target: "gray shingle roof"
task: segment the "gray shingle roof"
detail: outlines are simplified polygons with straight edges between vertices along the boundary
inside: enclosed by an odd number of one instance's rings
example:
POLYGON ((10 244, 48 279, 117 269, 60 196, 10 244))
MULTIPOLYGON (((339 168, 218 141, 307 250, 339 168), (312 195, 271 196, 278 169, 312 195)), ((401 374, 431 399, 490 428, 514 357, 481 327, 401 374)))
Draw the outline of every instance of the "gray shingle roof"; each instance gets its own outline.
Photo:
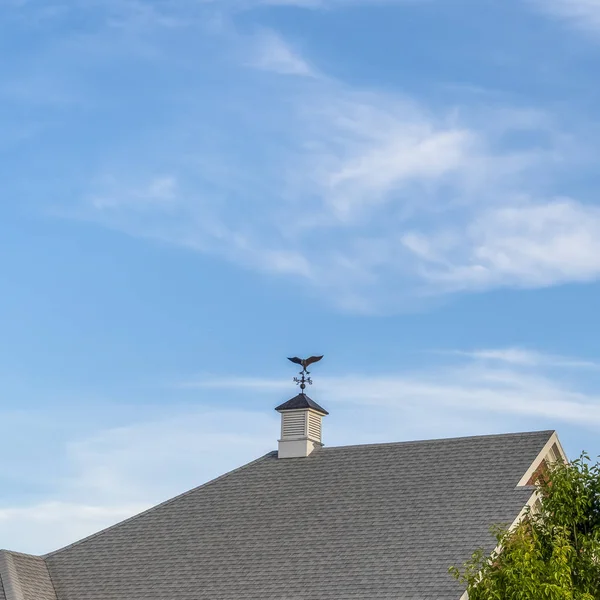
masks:
POLYGON ((0 571, 2 578, 2 594, 0 594, 0 600, 57 600, 45 560, 41 557, 2 550, 0 554, 0 571))
POLYGON ((239 469, 94 536, 45 557, 58 600, 459 600, 463 589, 446 573, 451 564, 462 564, 479 545, 491 550, 490 524, 513 521, 531 495, 532 489, 515 487, 553 433, 545 432, 374 445, 322 448, 307 458, 280 459, 273 452, 239 469))

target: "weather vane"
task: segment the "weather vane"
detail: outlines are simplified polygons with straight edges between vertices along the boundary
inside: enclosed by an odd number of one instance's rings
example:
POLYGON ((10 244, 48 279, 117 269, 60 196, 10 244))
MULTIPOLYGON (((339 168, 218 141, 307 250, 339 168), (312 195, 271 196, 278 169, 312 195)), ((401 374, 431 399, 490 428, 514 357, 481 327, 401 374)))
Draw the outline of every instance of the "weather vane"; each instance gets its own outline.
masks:
POLYGON ((311 374, 307 369, 308 366, 321 360, 324 357, 322 356, 313 356, 309 358, 305 359, 301 359, 297 357, 289 358, 287 359, 294 363, 302 366, 302 370, 299 373, 301 377, 294 377, 294 382, 301 387, 301 392, 303 395, 307 384, 312 385, 312 380, 309 375, 311 374))

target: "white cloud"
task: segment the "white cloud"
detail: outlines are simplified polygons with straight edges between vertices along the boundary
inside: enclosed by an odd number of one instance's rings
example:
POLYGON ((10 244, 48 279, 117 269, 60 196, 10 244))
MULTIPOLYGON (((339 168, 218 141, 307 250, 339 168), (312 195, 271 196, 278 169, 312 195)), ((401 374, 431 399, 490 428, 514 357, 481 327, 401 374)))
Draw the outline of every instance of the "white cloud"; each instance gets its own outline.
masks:
POLYGON ((371 5, 409 4, 427 2, 432 0, 256 0, 256 3, 275 6, 294 6, 312 9, 323 9, 342 8, 354 5, 368 4, 371 5))
POLYGON ((536 4, 541 10, 559 18, 565 19, 580 28, 596 32, 600 31, 600 0, 534 0, 536 4))
MULTIPOLYGON (((468 130, 436 128, 428 123, 405 122, 399 119, 390 124, 391 128, 384 128, 381 122, 375 130, 365 129, 357 133, 364 136, 355 147, 355 151, 344 157, 328 176, 324 183, 323 193, 337 216, 343 220, 353 220, 371 211, 372 206, 384 200, 389 201, 393 200, 392 192, 402 186, 414 182, 443 182, 446 177, 463 171, 471 158, 477 142, 477 134, 468 130)), ((382 113, 379 117, 385 119, 386 115, 382 113)))
MULTIPOLYGON (((175 244, 268 274, 285 277, 342 309, 360 312, 397 312, 439 294, 511 287, 538 287, 595 280, 600 276, 598 208, 572 199, 555 199, 551 194, 553 179, 577 160, 551 116, 530 108, 495 107, 489 96, 474 101, 482 104, 434 108, 417 97, 350 86, 325 75, 275 30, 240 33, 227 18, 217 25, 198 25, 193 19, 175 35, 193 34, 200 41, 199 53, 213 58, 203 68, 210 85, 191 80, 181 44, 165 44, 172 26, 153 38, 151 26, 144 36, 108 34, 94 41, 89 62, 82 59, 87 50, 79 45, 74 66, 58 53, 56 71, 73 83, 91 76, 94 60, 115 62, 135 42, 159 69, 169 64, 168 81, 183 63, 184 78, 164 92, 156 89, 156 102, 162 109, 143 131, 132 129, 126 141, 119 132, 107 133, 111 151, 92 163, 98 170, 79 196, 80 204, 58 207, 55 213, 97 222, 128 234, 175 244), (110 55, 97 56, 98 48, 110 49, 110 55), (510 144, 513 134, 520 143, 510 144)), ((145 23, 145 10, 133 1, 124 12, 145 23)), ((173 7, 162 3, 154 9, 169 16, 173 7)), ((140 91, 127 89, 127 103, 140 91)))
POLYGON ((456 351, 455 354, 470 357, 479 360, 485 360, 503 362, 511 364, 529 367, 550 367, 594 369, 600 368, 600 364, 592 361, 579 360, 562 356, 547 354, 532 350, 516 347, 511 348, 493 349, 482 349, 470 351, 456 351))
POLYGON ((191 389, 199 387, 208 388, 242 389, 259 391, 270 390, 282 390, 289 389, 289 382, 282 380, 274 380, 262 378, 242 377, 229 378, 223 379, 206 376, 197 380, 185 381, 178 383, 177 387, 191 389))
POLYGON ((108 187, 110 191, 103 195, 97 195, 90 198, 89 201, 94 208, 101 211, 117 207, 122 207, 127 206, 128 208, 139 209, 165 208, 174 203, 176 198, 177 186, 176 178, 172 176, 153 177, 143 188, 120 189, 118 198, 111 189, 115 185, 114 181, 103 182, 103 187, 108 187))
MULTIPOLYGON (((600 397, 570 388, 559 380, 539 370, 522 370, 523 366, 556 366, 556 357, 502 349, 461 354, 481 359, 492 357, 509 364, 500 366, 481 361, 450 366, 439 365, 416 374, 367 376, 320 377, 318 383, 318 395, 334 405, 337 412, 343 405, 354 404, 362 407, 373 406, 400 411, 422 409, 442 420, 446 414, 459 412, 462 419, 470 420, 464 411, 482 416, 498 415, 499 419, 511 417, 532 417, 545 419, 556 424, 561 423, 574 424, 600 431, 600 397)), ((228 377, 224 378, 206 378, 188 382, 187 385, 202 388, 240 388, 269 390, 280 386, 282 382, 257 379, 228 377)), ((562 358, 559 366, 575 366, 588 365, 586 361, 562 358)), ((416 419, 406 426, 418 426, 416 419)), ((418 418, 427 421, 420 412, 418 418)))
POLYGON ((84 537, 102 529, 109 525, 122 520, 149 508, 146 504, 126 504, 115 506, 106 506, 95 504, 88 505, 84 504, 55 501, 16 507, 0 508, 0 534, 3 548, 40 554, 57 548, 84 537))
POLYGON ((517 203, 474 213, 461 230, 445 231, 439 234, 411 233, 403 242, 421 261, 423 277, 452 289, 487 289, 500 286, 509 286, 535 288, 576 281, 592 281, 600 276, 600 207, 584 205, 569 198, 545 202, 517 203))
POLYGON ((311 77, 316 71, 275 32, 263 31, 254 37, 237 37, 228 30, 226 34, 249 52, 246 62, 265 70, 266 75, 247 70, 226 79, 243 81, 226 103, 211 103, 171 125, 172 131, 157 132, 164 162, 170 165, 164 180, 146 172, 143 155, 123 174, 116 163, 100 185, 94 183, 82 206, 70 212, 134 235, 170 242, 271 274, 289 276, 343 309, 360 312, 400 310, 426 295, 501 287, 535 287, 595 279, 600 273, 595 233, 598 225, 595 209, 571 200, 533 200, 538 173, 566 164, 551 118, 530 109, 484 108, 468 111, 432 111, 425 104, 407 96, 352 88, 322 75, 311 77), (532 134, 532 147, 513 149, 503 141, 514 132, 532 134), (283 73, 302 77, 279 77, 283 73))
MULTIPOLYGON (((131 182, 114 176, 108 189, 92 192, 87 200, 88 210, 78 214, 134 234, 168 241, 197 250, 216 254, 234 262, 270 273, 299 276, 338 305, 353 310, 368 310, 381 304, 397 304, 401 295, 409 295, 419 279, 431 284, 435 277, 421 274, 427 246, 434 257, 439 237, 433 242, 408 230, 409 223, 435 220, 445 215, 459 226, 466 226, 465 206, 473 212, 482 185, 502 187, 503 177, 519 177, 536 159, 521 152, 513 158, 508 151, 495 155, 484 133, 454 122, 450 115, 430 115, 425 108, 407 98, 349 90, 337 82, 311 79, 307 86, 294 85, 279 103, 254 108, 250 122, 241 122, 238 136, 260 144, 261 162, 255 171, 254 157, 246 155, 249 164, 238 161, 239 147, 221 156, 201 145, 192 152, 204 156, 196 173, 187 169, 171 176, 178 184, 168 186, 168 198, 148 192, 156 186, 155 178, 131 182), (278 132, 274 139, 264 135, 263 126, 278 132), (456 201, 446 200, 449 189, 456 201)), ((449 277, 449 273, 436 274, 439 281, 449 277)))
POLYGON ((478 149, 478 134, 435 120, 410 100, 348 90, 334 81, 312 79, 308 89, 293 87, 293 97, 287 98, 283 110, 278 106, 265 113, 259 106, 251 114, 252 123, 242 122, 238 136, 252 138, 266 123, 270 128, 283 126, 284 146, 258 134, 266 154, 258 170, 210 153, 211 149, 195 148, 194 153, 208 153, 198 166, 199 171, 137 181, 129 174, 125 180, 113 175, 101 179, 86 200, 87 209, 71 211, 71 216, 92 219, 133 234, 169 241, 195 250, 217 254, 235 262, 271 273, 299 276, 318 289, 337 289, 339 303, 362 302, 361 295, 351 288, 374 280, 372 268, 386 268, 384 254, 403 252, 400 242, 384 238, 357 238, 353 227, 379 207, 394 204, 396 210, 413 212, 422 198, 394 200, 393 193, 413 185, 437 186, 463 175, 478 149), (209 193, 189 184, 190 176, 210 183, 209 193), (318 245, 309 241, 319 229, 331 231, 318 245), (246 208, 250 202, 254 207, 251 215, 246 208), (343 240, 335 239, 340 234, 348 237, 343 240))
MULTIPOLYGON (((195 487, 273 449, 277 422, 275 415, 246 411, 178 408, 174 406, 168 415, 155 415, 153 419, 131 421, 129 425, 99 430, 93 434, 65 441, 63 455, 54 448, 50 467, 56 475, 47 481, 53 484, 33 502, 19 501, 18 505, 11 505, 4 495, 0 510, 0 537, 3 546, 14 550, 36 553, 51 551, 97 531, 184 491, 195 487)), ((148 412, 138 408, 138 415, 148 412)), ((25 474, 30 465, 24 465, 25 474)))
POLYGON ((269 30, 265 30, 255 36, 255 46, 254 55, 248 63, 250 66, 267 71, 287 75, 310 76, 315 76, 315 72, 301 55, 294 51, 291 47, 281 36, 274 32, 269 30))
POLYGON ((73 477, 66 481, 65 490, 74 497, 92 496, 96 501, 140 504, 167 498, 179 487, 179 492, 194 487, 236 466, 236 458, 241 454, 251 457, 257 457, 272 449, 270 438, 271 429, 276 423, 275 415, 247 411, 179 408, 174 410, 172 415, 106 430, 80 440, 69 442, 67 446, 69 460, 74 470, 73 477), (219 458, 215 460, 214 451, 219 448, 219 458))

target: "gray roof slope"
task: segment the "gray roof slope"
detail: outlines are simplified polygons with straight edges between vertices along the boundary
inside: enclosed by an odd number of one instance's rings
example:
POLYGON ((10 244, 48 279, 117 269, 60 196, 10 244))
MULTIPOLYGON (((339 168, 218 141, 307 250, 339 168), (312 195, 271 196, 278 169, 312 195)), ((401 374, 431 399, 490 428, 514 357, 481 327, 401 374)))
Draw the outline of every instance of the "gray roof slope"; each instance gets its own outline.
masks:
POLYGON ((42 557, 0 550, 0 572, 2 579, 2 594, 0 594, 0 600, 57 600, 45 561, 42 557))
POLYGON ((500 522, 512 522, 531 495, 532 489, 515 487, 553 432, 542 432, 375 445, 323 448, 307 458, 279 460, 274 452, 231 473, 116 526, 45 557, 59 600, 389 600, 458 600, 463 590, 446 572, 449 565, 463 563, 477 546, 492 547, 489 525, 500 522))

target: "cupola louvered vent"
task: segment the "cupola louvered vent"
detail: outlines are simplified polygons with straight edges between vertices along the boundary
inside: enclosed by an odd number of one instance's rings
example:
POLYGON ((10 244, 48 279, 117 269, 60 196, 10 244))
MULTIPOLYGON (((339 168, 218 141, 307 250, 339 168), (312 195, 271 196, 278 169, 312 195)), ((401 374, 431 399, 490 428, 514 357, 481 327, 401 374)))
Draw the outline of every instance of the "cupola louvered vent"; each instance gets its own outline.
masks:
POLYGON ((322 418, 321 416, 311 412, 308 412, 308 436, 311 438, 320 442, 321 440, 321 422, 322 418))
POLYGON ((291 412, 283 415, 282 438, 296 437, 302 437, 306 435, 306 413, 302 412, 291 412))

